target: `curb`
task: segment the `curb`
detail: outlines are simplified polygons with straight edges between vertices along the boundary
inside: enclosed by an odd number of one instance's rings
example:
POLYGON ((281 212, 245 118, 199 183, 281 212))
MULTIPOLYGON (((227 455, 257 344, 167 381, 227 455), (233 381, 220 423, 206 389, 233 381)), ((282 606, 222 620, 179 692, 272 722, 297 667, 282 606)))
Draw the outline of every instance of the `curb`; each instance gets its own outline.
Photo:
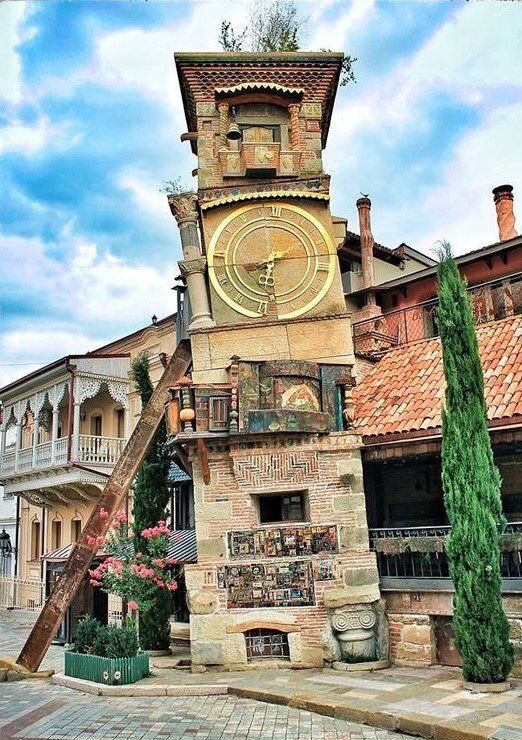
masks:
POLYGON ((228 685, 164 685, 156 684, 142 685, 138 684, 118 685, 107 685, 72 677, 59 673, 52 677, 53 684, 79 691, 100 696, 181 696, 199 696, 224 695, 228 693, 228 685))
POLYGON ((337 719, 359 723, 375 728, 401 732, 435 740, 487 740, 494 732, 494 728, 456 721, 438 721, 412 713, 397 714, 384 710, 363 708, 359 705, 350 705, 320 695, 304 694, 276 694, 255 689, 229 686, 227 693, 241 697, 296 708, 337 719))

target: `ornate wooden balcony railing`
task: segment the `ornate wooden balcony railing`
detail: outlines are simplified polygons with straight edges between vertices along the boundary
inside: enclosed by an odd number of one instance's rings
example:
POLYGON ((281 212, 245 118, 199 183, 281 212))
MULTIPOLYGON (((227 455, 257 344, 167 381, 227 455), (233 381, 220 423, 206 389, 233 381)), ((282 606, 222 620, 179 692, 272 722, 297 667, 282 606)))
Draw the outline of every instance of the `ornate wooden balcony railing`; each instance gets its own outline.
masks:
POLYGON ((19 449, 18 453, 12 449, 7 449, 0 461, 0 474, 4 477, 11 475, 49 468, 66 464, 70 462, 79 462, 94 465, 115 465, 126 443, 125 438, 103 437, 92 435, 80 435, 75 449, 74 438, 71 442, 71 455, 68 459, 69 437, 58 438, 54 442, 50 441, 38 444, 34 447, 19 449))
MULTIPOLYGON (((435 317, 437 304, 437 300, 430 300, 407 308, 386 313, 379 317, 353 323, 354 350, 359 354, 375 354, 396 346, 422 339, 434 337, 438 335, 435 317)), ((481 284, 468 289, 472 299, 474 317, 477 325, 522 313, 522 273, 517 273, 506 278, 481 284)))
MULTIPOLYGON (((370 549, 376 553, 378 570, 381 578, 404 579, 450 579, 447 556, 444 545, 445 539, 450 529, 450 526, 430 526, 428 527, 402 527, 369 529, 370 549)), ((510 522, 501 536, 501 552, 500 563, 502 578, 507 579, 522 579, 522 522, 510 522)))

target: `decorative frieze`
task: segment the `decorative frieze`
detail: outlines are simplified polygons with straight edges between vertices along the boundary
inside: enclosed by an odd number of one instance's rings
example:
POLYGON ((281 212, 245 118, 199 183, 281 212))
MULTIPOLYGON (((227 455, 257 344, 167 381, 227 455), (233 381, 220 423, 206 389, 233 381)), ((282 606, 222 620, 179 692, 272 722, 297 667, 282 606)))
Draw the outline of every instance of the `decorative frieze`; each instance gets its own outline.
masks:
POLYGON ((236 559, 254 557, 288 557, 313 555, 326 552, 333 553, 338 553, 338 538, 336 525, 327 525, 325 526, 293 526, 262 528, 247 530, 229 531, 228 536, 228 544, 230 559, 236 559))
POLYGON ((218 586, 227 590, 227 609, 245 608, 310 606, 315 604, 312 563, 311 559, 298 561, 273 564, 255 563, 240 565, 223 566, 218 569, 218 586))
POLYGON ((233 463, 234 475, 239 486, 267 488, 275 483, 296 484, 302 484, 318 478, 318 457, 316 451, 304 450, 296 450, 285 452, 274 452, 270 454, 251 454, 244 458, 234 458, 233 463))

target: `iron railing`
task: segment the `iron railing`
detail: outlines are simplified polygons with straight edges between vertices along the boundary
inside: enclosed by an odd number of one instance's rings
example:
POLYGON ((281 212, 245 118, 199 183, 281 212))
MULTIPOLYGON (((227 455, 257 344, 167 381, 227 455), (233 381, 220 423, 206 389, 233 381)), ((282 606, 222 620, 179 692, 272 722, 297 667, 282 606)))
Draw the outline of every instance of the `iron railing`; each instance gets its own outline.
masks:
MULTIPOLYGON (((436 316, 437 300, 433 299, 407 308, 386 313, 379 317, 353 323, 354 350, 360 354, 371 354, 414 341, 437 336, 436 316)), ((522 313, 522 273, 517 273, 507 278, 488 282, 469 289, 472 300, 473 311, 476 324, 497 320, 522 313)))
MULTIPOLYGON (((376 528, 369 529, 370 549, 376 553, 378 570, 381 578, 427 579, 450 579, 447 555, 443 548, 433 547, 435 539, 444 540, 450 530, 450 526, 429 526, 427 527, 410 527, 376 528), (386 540, 389 544, 398 539, 397 553, 393 546, 380 549, 386 540), (404 548, 399 545, 402 540, 404 548), (411 548, 406 541, 411 542, 411 548)), ((502 551, 500 557, 500 569, 503 578, 522 578, 522 551, 502 551)), ((522 522, 511 522, 506 526, 505 534, 516 534, 522 532, 522 522)))

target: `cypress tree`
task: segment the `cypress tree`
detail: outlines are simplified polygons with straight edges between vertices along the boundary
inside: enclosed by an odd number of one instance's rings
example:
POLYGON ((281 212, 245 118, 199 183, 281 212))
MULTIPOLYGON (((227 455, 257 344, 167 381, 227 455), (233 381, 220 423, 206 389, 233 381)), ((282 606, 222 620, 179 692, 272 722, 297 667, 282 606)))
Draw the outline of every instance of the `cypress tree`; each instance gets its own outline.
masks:
POLYGON ((499 536, 505 524, 500 495, 500 474, 494 463, 488 428, 482 369, 469 295, 451 253, 451 246, 446 242, 441 245, 441 261, 438 268, 438 299, 437 320, 442 346, 444 374, 446 382, 445 403, 442 414, 442 481, 446 508, 451 528, 446 545, 451 576, 455 587, 453 621, 457 646, 463 662, 463 675, 466 680, 481 683, 493 683, 505 680, 513 665, 513 648, 509 641, 509 626, 502 606, 501 591, 499 536))
MULTIPOLYGON (((133 526, 137 551, 148 553, 148 540, 139 536, 142 530, 156 525, 158 521, 164 518, 170 495, 168 480, 169 467, 171 463, 167 448, 167 432, 165 420, 163 419, 146 456, 139 469, 133 485, 133 526)), ((171 593, 164 589, 158 589, 154 606, 145 614, 140 614, 140 641, 142 649, 167 649, 170 644, 170 627, 171 593)), ((153 387, 149 371, 149 359, 147 353, 142 352, 133 360, 131 368, 131 375, 144 407, 152 395, 153 387)))

